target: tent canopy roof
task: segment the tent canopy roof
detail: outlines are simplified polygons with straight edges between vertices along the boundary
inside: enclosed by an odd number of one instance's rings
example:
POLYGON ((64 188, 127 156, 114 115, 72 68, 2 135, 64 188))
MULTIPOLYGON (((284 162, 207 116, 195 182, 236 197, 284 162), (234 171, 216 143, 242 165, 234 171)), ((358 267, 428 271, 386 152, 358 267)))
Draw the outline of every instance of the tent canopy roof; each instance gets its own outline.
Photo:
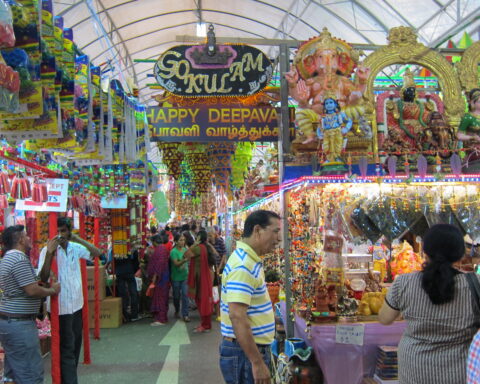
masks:
MULTIPOLYGON (((139 86, 141 100, 148 104, 152 92, 147 85, 155 80, 147 75, 153 73, 153 63, 134 63, 135 59, 156 59, 171 46, 178 45, 177 36, 197 34, 197 23, 213 24, 217 37, 229 37, 236 40, 246 38, 306 40, 319 34, 325 26, 333 35, 350 43, 384 45, 390 28, 401 25, 410 26, 417 31, 419 41, 430 47, 444 47, 451 38, 456 44, 465 30, 477 41, 480 24, 480 3, 475 0, 373 0, 170 0, 54 0, 54 14, 64 17, 66 27, 73 28, 75 41, 79 49, 90 57, 95 65, 106 65, 112 69, 113 75, 126 82, 129 77, 139 86)), ((277 47, 257 45, 273 59, 278 53, 277 47)))

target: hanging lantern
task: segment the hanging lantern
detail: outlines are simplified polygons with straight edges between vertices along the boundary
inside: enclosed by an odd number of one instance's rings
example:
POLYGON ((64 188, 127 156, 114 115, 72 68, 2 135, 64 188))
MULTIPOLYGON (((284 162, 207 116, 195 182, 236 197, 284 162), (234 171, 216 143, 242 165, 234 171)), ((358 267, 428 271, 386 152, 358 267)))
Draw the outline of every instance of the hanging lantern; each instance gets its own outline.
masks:
POLYGON ((183 159, 184 155, 180 150, 179 152, 180 143, 162 142, 158 143, 159 148, 162 152, 162 162, 166 165, 168 174, 177 180, 180 175, 181 171, 180 165, 183 159))
POLYGON ((223 188, 225 190, 229 190, 229 181, 232 170, 232 157, 235 152, 235 144, 228 142, 219 142, 211 144, 208 148, 207 153, 210 163, 211 170, 214 176, 214 183, 217 189, 223 188))
POLYGON ((253 156, 253 151, 255 147, 255 143, 243 142, 239 142, 237 145, 234 156, 232 160, 232 170, 231 185, 236 188, 240 188, 244 185, 246 173, 248 169, 248 166, 253 156))
POLYGON ((2 194, 2 195, 10 193, 11 189, 9 178, 7 173, 3 171, 1 172, 0 173, 0 194, 2 194))
POLYGON ((16 199, 22 199, 20 200, 26 199, 31 197, 31 191, 30 184, 27 178, 16 175, 13 179, 12 181, 11 196, 16 199))
POLYGON ((35 180, 35 181, 32 186, 32 199, 34 202, 38 202, 42 203, 47 201, 48 197, 47 191, 47 187, 45 182, 40 182, 39 180, 35 180))
POLYGON ((211 183, 211 175, 210 164, 205 145, 192 143, 186 143, 182 149, 187 163, 192 173, 191 176, 194 186, 194 191, 200 194, 205 193, 209 190, 211 183))

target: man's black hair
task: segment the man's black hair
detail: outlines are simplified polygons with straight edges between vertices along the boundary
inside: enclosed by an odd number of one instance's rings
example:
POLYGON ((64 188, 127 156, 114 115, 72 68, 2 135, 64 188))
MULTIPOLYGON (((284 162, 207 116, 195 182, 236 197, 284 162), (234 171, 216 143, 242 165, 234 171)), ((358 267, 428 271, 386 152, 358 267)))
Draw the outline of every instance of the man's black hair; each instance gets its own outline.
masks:
POLYGON ((63 227, 68 227, 66 228, 70 231, 72 230, 72 226, 71 219, 67 217, 59 217, 57 220, 57 226, 58 228, 63 227))
POLYGON ((10 226, 5 229, 2 234, 2 240, 3 246, 6 252, 7 251, 13 249, 17 244, 20 239, 21 235, 24 231, 25 226, 21 225, 13 225, 15 226, 10 226))
POLYGON ((248 238, 253 234, 254 226, 259 225, 263 228, 265 228, 272 223, 269 222, 271 218, 277 219, 281 219, 279 215, 273 211, 263 210, 260 210, 253 212, 249 215, 245 221, 243 235, 244 238, 248 238))

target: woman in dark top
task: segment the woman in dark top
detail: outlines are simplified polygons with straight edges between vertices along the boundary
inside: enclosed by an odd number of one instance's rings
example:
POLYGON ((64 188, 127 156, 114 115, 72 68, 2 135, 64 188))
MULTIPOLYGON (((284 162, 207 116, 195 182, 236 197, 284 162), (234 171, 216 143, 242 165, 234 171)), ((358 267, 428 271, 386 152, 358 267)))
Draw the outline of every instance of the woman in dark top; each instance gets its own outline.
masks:
POLYGON ((209 332, 211 328, 211 315, 213 311, 213 297, 212 293, 213 287, 213 268, 215 264, 215 260, 216 252, 212 245, 207 242, 207 234, 205 230, 199 231, 195 242, 192 246, 188 248, 184 255, 190 258, 190 263, 188 281, 190 297, 194 298, 201 317, 201 325, 196 328, 194 332, 209 332))
POLYGON ((453 264, 464 256, 465 248, 462 234, 456 227, 446 224, 438 224, 429 229, 423 238, 423 247, 427 260, 422 271, 398 276, 389 290, 384 304, 379 315, 379 321, 386 325, 391 324, 401 313, 408 325, 399 344, 398 357, 399 383, 406 384, 432 383, 439 384, 464 384, 466 380, 466 362, 469 345, 477 329, 476 320, 480 314, 474 312, 473 299, 466 276, 454 268, 453 264))

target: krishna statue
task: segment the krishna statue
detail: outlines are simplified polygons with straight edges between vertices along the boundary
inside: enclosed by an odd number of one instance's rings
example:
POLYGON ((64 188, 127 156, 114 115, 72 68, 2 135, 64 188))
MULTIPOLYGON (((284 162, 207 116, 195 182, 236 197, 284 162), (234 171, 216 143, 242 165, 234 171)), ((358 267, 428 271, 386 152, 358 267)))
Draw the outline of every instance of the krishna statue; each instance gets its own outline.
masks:
POLYGON ((298 109, 296 110, 297 136, 294 143, 305 144, 313 142, 317 139, 316 131, 321 123, 322 116, 325 112, 324 103, 327 98, 333 99, 348 119, 353 120, 354 132, 360 136, 367 136, 368 125, 362 117, 364 113, 363 92, 365 91, 369 70, 359 65, 360 52, 356 51, 347 42, 332 37, 330 32, 325 27, 320 35, 309 40, 300 46, 294 60, 290 72, 285 73, 285 77, 289 85, 289 95, 298 102, 298 109))

